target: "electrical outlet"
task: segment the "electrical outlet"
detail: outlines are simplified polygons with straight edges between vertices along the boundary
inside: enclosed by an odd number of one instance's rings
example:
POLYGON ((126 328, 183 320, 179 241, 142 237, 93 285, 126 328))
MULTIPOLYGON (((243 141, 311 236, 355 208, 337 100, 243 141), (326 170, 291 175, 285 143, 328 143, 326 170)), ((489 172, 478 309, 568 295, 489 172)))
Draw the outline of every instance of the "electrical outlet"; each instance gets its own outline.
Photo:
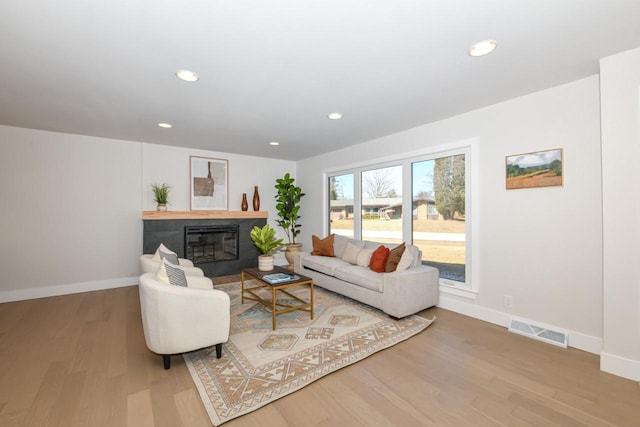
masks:
POLYGON ((512 296, 508 295, 504 295, 504 299, 503 304, 505 308, 511 309, 513 306, 513 300, 512 296))

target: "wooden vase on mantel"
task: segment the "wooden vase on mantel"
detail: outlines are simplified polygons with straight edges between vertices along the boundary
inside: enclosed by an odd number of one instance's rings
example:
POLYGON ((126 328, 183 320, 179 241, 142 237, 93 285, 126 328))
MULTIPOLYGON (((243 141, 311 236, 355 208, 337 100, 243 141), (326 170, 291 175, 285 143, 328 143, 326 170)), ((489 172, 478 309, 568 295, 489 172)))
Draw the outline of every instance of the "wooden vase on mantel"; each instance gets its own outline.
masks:
POLYGON ((247 211, 248 209, 248 204, 247 197, 246 193, 243 193, 242 197, 241 208, 242 211, 247 211))
POLYGON ((259 211, 260 209, 260 199, 258 191, 258 186, 254 186, 253 203, 253 210, 255 211, 259 211))

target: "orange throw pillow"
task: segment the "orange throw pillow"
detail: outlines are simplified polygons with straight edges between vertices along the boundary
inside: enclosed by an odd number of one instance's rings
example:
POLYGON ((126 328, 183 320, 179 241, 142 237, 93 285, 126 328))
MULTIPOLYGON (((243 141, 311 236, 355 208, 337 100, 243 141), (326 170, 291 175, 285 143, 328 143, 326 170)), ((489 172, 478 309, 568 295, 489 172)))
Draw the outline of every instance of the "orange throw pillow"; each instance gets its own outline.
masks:
POLYGON ((380 273, 384 273, 385 271, 386 265, 390 250, 386 247, 384 245, 380 245, 373 253, 370 260, 370 270, 380 273))
POLYGON ((310 253, 313 255, 325 256, 330 257, 335 257, 333 244, 335 235, 331 233, 331 235, 323 239, 321 239, 315 235, 312 236, 313 251, 310 253))
POLYGON ((391 272, 395 271, 402 256, 406 248, 404 241, 403 243, 394 248, 395 249, 390 250, 389 255, 385 268, 385 272, 391 272))

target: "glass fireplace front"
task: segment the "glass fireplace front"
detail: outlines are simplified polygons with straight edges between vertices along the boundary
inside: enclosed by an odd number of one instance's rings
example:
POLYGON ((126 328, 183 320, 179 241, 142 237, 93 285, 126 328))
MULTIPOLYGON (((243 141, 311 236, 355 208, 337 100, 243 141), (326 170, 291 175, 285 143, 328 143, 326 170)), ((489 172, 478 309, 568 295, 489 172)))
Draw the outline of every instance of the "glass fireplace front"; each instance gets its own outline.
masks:
POLYGON ((224 261, 235 260, 239 259, 239 225, 221 225, 217 226, 185 226, 184 251, 185 257, 190 260, 195 264, 224 261))

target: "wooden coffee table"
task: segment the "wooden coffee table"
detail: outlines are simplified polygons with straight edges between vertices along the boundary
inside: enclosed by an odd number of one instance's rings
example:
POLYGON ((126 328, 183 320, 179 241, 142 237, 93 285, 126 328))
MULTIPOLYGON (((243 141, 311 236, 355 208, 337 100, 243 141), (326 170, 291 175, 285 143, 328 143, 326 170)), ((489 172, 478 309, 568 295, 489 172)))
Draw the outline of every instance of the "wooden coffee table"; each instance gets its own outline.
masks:
POLYGON ((276 331, 276 315, 286 313, 295 310, 308 311, 310 314, 310 319, 313 320, 314 295, 313 290, 313 280, 305 276, 290 271, 290 270, 275 266, 273 271, 261 271, 256 268, 243 269, 241 273, 242 293, 242 304, 247 300, 253 300, 261 303, 272 310, 272 329, 276 331), (263 280, 263 276, 275 273, 295 274, 298 278, 285 282, 275 284, 271 284, 263 280), (309 301, 305 301, 297 296, 290 293, 285 289, 302 285, 309 285, 310 292, 309 301), (300 303, 295 305, 289 305, 278 302, 276 296, 277 290, 300 303), (255 291, 262 288, 271 289, 271 300, 260 297, 255 291), (258 283, 256 287, 245 288, 245 276, 255 279, 258 283))

